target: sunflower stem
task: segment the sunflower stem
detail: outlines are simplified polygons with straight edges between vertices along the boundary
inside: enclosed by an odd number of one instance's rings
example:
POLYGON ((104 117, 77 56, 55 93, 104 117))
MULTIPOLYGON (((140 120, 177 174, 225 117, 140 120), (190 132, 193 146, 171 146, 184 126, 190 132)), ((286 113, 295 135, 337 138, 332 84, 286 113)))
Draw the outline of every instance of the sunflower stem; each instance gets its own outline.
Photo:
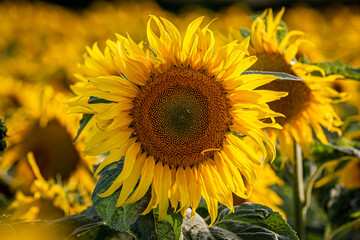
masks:
POLYGON ((305 240, 306 238, 305 228, 306 216, 306 211, 303 211, 304 206, 305 202, 304 181, 303 176, 303 166, 302 151, 300 145, 296 143, 295 146, 296 151, 295 152, 296 155, 295 162, 293 178, 293 198, 294 210, 295 226, 295 230, 297 233, 300 240, 305 240))

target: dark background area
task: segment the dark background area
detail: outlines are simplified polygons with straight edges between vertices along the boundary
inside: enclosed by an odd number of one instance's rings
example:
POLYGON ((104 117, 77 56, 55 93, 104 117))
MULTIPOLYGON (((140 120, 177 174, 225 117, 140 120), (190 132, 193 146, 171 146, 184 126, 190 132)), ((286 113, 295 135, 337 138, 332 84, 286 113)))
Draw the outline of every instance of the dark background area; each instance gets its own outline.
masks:
MULTIPOLYGON (((182 7, 190 4, 192 5, 196 4, 216 11, 224 7, 226 7, 236 3, 244 3, 250 6, 254 10, 259 10, 270 7, 275 8, 279 8, 283 6, 289 7, 295 4, 301 3, 306 4, 315 8, 320 9, 324 8, 335 3, 339 3, 347 5, 354 5, 352 4, 360 5, 360 0, 345 0, 341 1, 337 0, 275 0, 153 0, 156 2, 163 8, 172 12, 176 12, 182 7)), ((40 0, 43 2, 53 3, 64 7, 76 10, 80 10, 84 9, 90 5, 94 1, 82 0, 40 0)), ((123 0, 119 0, 115 2, 127 2, 123 0)), ((108 0, 103 0, 101 1, 112 2, 108 0)), ((143 2, 138 0, 134 0, 137 2, 143 2)), ((36 2, 31 0, 28 2, 36 2)))

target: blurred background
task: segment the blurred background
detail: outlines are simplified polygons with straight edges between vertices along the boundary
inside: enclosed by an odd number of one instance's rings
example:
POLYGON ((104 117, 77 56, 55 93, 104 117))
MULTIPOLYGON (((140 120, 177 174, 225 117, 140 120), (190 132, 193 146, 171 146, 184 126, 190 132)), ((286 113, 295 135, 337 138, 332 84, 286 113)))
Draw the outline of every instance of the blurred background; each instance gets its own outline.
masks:
MULTIPOLYGON (((0 157, 0 222, 29 221, 40 218, 45 219, 54 219, 81 212, 91 204, 90 197, 97 179, 92 176, 93 165, 99 162, 101 158, 82 156, 83 143, 81 135, 72 145, 76 137, 81 116, 69 115, 66 103, 73 95, 69 87, 76 82, 74 75, 79 72, 78 64, 83 62, 83 56, 86 52, 86 46, 92 47, 95 42, 102 52, 105 47, 107 38, 116 41, 115 32, 124 35, 128 34, 137 42, 146 41, 146 25, 149 13, 165 17, 174 23, 181 31, 185 31, 188 24, 198 16, 206 15, 206 23, 216 18, 211 27, 219 39, 226 38, 229 32, 250 28, 252 22, 251 15, 270 7, 277 13, 283 5, 286 9, 283 18, 289 30, 299 30, 305 32, 305 37, 314 44, 301 44, 298 56, 305 56, 307 60, 313 63, 340 60, 354 67, 360 67, 360 4, 358 0, 338 1, 318 0, 288 1, 272 0, 253 0, 235 1, 231 0, 141 1, 77 1, 65 0, 43 1, 0 1, 0 118, 5 123, 7 130, 6 144, 7 148, 0 157)), ((334 83, 335 90, 348 92, 353 96, 348 101, 337 106, 337 110, 343 120, 352 115, 359 121, 359 81, 343 80, 334 83)))

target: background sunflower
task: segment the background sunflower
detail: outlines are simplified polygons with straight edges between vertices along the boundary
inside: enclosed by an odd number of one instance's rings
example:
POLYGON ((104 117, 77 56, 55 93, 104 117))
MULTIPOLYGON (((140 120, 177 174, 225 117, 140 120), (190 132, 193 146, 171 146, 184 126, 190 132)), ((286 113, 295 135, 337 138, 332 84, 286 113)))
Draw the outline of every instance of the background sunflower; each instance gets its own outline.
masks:
MULTIPOLYGON (((12 191, 18 191, 16 200, 11 208, 15 206, 24 207, 24 202, 19 205, 18 202, 26 201, 28 206, 33 208, 37 205, 36 201, 30 200, 31 196, 26 196, 27 194, 34 195, 39 203, 49 195, 59 195, 45 189, 56 189, 56 184, 62 185, 66 185, 66 191, 62 190, 63 199, 61 200, 62 204, 67 204, 67 201, 76 201, 70 196, 78 194, 82 198, 81 202, 82 206, 76 211, 64 210, 65 214, 72 214, 86 208, 90 203, 90 195, 94 187, 95 180, 90 171, 92 165, 96 163, 94 158, 83 158, 81 152, 81 141, 73 145, 73 141, 76 135, 79 116, 67 116, 67 108, 65 104, 67 100, 66 96, 59 93, 55 93, 51 87, 44 87, 27 84, 18 83, 14 80, 6 79, 5 86, 12 86, 7 93, 1 96, 5 103, 10 103, 10 106, 5 106, 5 110, 12 106, 13 101, 6 101, 6 99, 15 99, 17 103, 17 107, 11 115, 6 117, 6 122, 8 129, 7 148, 2 155, 0 165, 3 172, 8 172, 12 179, 10 183, 12 191), (28 161, 28 153, 32 153, 34 157, 32 161, 33 167, 28 161), (6 84, 7 81, 11 81, 11 84, 6 84), (49 184, 48 180, 55 185, 49 184)), ((30 221, 40 216, 34 213, 31 217, 25 218, 30 221)), ((48 214, 52 214, 50 210, 48 214)))

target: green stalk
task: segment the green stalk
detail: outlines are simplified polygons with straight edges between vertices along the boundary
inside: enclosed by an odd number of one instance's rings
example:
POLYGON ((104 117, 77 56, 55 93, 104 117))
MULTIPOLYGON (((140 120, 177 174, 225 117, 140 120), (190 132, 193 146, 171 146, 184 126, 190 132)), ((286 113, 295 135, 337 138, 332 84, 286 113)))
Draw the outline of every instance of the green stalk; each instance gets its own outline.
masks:
POLYGON ((300 145, 296 143, 295 146, 295 154, 296 154, 293 178, 293 198, 294 210, 295 226, 295 230, 297 233, 300 240, 305 240, 306 238, 305 228, 306 216, 306 211, 303 211, 305 200, 304 186, 303 171, 303 166, 302 151, 300 145))

